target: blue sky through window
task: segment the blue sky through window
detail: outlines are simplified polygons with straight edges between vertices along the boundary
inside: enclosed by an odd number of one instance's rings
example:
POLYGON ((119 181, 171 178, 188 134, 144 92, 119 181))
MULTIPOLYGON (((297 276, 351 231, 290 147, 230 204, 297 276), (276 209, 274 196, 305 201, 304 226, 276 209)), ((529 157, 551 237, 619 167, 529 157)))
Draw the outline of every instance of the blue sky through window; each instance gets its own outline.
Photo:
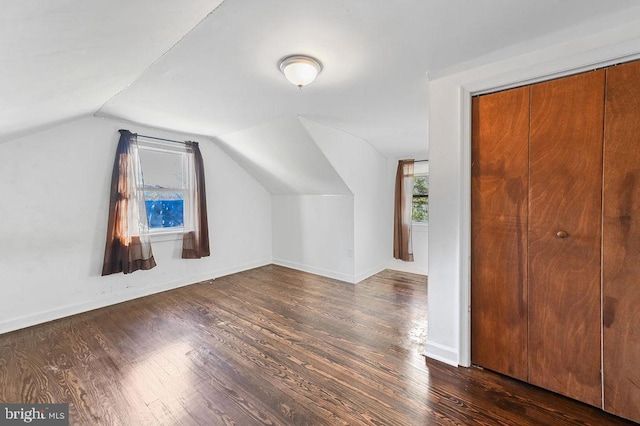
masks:
POLYGON ((149 227, 150 229, 184 227, 184 200, 145 200, 149 227))

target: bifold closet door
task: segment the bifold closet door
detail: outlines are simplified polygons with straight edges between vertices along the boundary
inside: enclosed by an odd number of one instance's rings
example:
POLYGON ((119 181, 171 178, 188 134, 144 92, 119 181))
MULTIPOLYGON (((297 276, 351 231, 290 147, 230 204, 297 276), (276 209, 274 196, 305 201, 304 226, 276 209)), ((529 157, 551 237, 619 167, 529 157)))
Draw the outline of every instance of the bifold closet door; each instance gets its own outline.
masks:
POLYGON ((527 212, 528 178, 529 88, 525 87, 473 98, 472 103, 472 255, 471 263, 472 307, 472 363, 527 381, 527 212))
POLYGON ((529 229, 529 382, 595 406, 601 406, 601 261, 602 161, 604 114, 605 70, 601 70, 531 85, 530 152, 529 229))
POLYGON ((608 68, 607 73, 607 87, 605 139, 604 190, 603 279, 603 305, 604 407, 606 411, 640 422, 640 61, 608 68))

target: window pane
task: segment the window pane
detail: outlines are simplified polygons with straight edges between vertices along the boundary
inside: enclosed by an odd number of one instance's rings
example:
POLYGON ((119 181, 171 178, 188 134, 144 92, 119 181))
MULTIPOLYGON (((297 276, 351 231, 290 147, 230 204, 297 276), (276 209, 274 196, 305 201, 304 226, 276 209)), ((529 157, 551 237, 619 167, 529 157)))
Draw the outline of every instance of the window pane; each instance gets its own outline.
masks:
POLYGON ((428 195, 428 176, 416 176, 418 177, 414 177, 414 181, 413 194, 416 195, 428 195))
POLYGON ((166 188, 181 189, 185 188, 184 170, 184 158, 185 154, 180 152, 160 151, 141 147, 140 151, 140 159, 143 172, 143 176, 145 187, 166 188))
POLYGON ((180 192, 166 191, 145 191, 145 202, 149 226, 150 229, 156 229, 184 227, 184 194, 180 192))
POLYGON ((429 176, 414 176, 413 197, 412 220, 416 222, 428 223, 428 192, 429 176))
POLYGON ((414 197, 413 199, 412 220, 415 222, 428 222, 428 197, 414 197))

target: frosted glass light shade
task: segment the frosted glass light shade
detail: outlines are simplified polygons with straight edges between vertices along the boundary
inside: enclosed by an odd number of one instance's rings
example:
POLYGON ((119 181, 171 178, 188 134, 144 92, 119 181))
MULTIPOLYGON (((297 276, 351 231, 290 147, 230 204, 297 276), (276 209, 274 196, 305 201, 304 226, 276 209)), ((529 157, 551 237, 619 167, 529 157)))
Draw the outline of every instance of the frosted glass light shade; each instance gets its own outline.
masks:
POLYGON ((280 63, 280 68, 289 82, 301 88, 313 82, 322 69, 322 66, 320 62, 314 58, 301 55, 293 55, 282 59, 280 63))

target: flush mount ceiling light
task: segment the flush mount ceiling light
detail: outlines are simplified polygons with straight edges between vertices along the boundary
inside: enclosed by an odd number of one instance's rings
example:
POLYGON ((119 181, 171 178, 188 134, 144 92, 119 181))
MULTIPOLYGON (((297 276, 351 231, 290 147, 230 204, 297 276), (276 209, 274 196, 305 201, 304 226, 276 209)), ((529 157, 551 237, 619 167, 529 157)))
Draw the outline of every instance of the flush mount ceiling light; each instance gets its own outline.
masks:
POLYGON ((322 70, 322 64, 316 59, 312 57, 303 55, 292 55, 284 58, 279 62, 279 67, 289 82, 301 88, 313 82, 317 76, 322 70))

